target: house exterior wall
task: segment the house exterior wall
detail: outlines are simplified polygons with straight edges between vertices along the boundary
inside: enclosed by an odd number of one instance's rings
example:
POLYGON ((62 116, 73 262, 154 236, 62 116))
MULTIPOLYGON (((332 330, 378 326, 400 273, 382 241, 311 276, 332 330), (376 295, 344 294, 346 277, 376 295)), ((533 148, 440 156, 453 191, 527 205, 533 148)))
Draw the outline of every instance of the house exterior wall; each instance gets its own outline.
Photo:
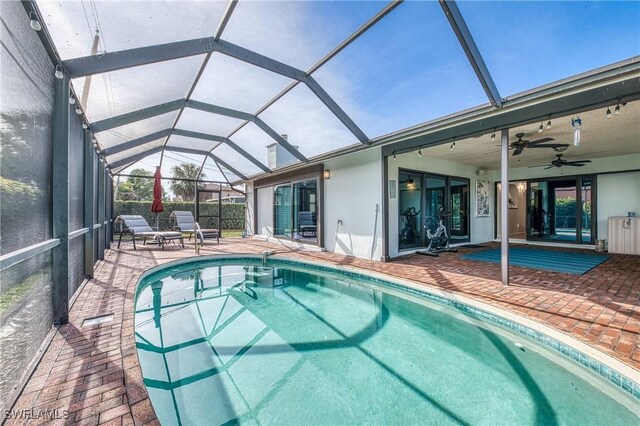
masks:
POLYGON ((607 231, 607 225, 608 217, 613 216, 627 216, 628 212, 635 212, 640 215, 640 172, 632 172, 630 173, 608 174, 597 176, 597 239, 608 239, 607 231))
POLYGON ((380 148, 373 148, 368 150, 329 160, 324 163, 325 170, 330 170, 331 178, 324 181, 325 187, 324 209, 325 217, 325 246, 328 251, 364 258, 380 260, 382 253, 382 221, 384 220, 382 210, 382 177, 381 154, 380 148))
MULTIPOLYGON (((330 160, 324 163, 325 170, 330 170, 331 178, 324 181, 324 241, 326 250, 347 255, 370 259, 381 259, 383 243, 382 178, 382 164, 380 148, 374 148, 330 160)), ((388 179, 395 182, 397 197, 388 199, 389 219, 389 256, 393 258, 415 250, 398 251, 399 220, 398 201, 398 169, 405 169, 470 179, 470 243, 481 243, 493 240, 495 233, 495 183, 500 179, 499 171, 489 169, 485 175, 477 176, 477 167, 429 157, 427 148, 421 158, 414 152, 402 154, 389 158, 388 179), (489 217, 476 217, 476 184, 478 180, 489 181, 489 217)), ((607 174, 617 170, 636 170, 640 168, 640 154, 597 159, 579 169, 561 169, 561 173, 568 175, 579 174, 597 174, 597 213, 598 238, 607 238, 607 217, 617 215, 626 215, 628 211, 640 212, 640 172, 607 174)), ((257 228, 254 235, 273 237, 273 187, 258 188, 258 200, 253 200, 253 187, 250 181, 247 185, 247 227, 250 235, 254 234, 253 225, 253 204, 257 203, 257 228)), ((514 168, 509 170, 510 181, 559 176, 559 169, 528 168, 514 168)))

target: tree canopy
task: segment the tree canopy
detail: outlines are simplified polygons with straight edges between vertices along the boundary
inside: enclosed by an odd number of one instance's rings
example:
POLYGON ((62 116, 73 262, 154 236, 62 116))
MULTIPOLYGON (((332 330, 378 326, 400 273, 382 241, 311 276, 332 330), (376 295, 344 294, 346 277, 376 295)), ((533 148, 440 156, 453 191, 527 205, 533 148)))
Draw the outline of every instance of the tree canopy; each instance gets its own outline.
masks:
POLYGON ((154 181, 152 173, 144 169, 133 169, 130 174, 136 176, 146 176, 144 177, 130 177, 125 180, 120 182, 117 187, 117 200, 149 201, 153 199, 153 193, 154 181))
MULTIPOLYGON (((175 180, 171 182, 170 187, 171 191, 177 196, 181 197, 183 201, 194 201, 196 193, 196 184, 195 180, 198 179, 199 166, 192 163, 182 163, 182 164, 174 166, 171 169, 174 178, 179 179, 185 179, 183 180, 175 180)), ((204 188, 204 184, 198 183, 198 188, 202 189, 204 188)), ((201 179, 206 177, 205 173, 201 173, 199 177, 201 179)))

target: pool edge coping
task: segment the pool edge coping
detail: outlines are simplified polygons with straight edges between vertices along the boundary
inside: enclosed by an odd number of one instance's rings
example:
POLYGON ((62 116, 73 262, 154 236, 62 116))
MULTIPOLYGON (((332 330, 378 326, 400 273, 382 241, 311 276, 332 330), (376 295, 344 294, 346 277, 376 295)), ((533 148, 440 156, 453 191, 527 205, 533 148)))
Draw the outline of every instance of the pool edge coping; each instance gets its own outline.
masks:
MULTIPOLYGON (((322 261, 311 262, 286 255, 273 254, 268 256, 268 259, 302 266, 319 267, 340 272, 355 274, 368 277, 400 287, 405 291, 413 291, 438 303, 434 298, 440 298, 454 303, 458 303, 526 328, 513 328, 499 321, 494 321, 452 305, 451 307, 470 317, 483 320, 534 340, 539 344, 601 378, 636 401, 640 401, 640 383, 631 378, 640 376, 640 371, 570 335, 542 323, 496 306, 472 298, 435 287, 431 285, 397 277, 353 266, 348 266, 322 261), (528 333, 526 329, 532 330, 573 349, 589 358, 586 364, 546 342, 537 340, 528 333), (618 383, 591 366, 591 359, 621 376, 618 383), (631 383, 631 390, 626 389, 622 384, 622 377, 631 383)), ((135 317, 135 303, 139 284, 148 276, 167 268, 184 264, 229 259, 242 259, 263 260, 263 256, 254 254, 221 254, 188 257, 167 262, 147 269, 135 280, 132 303, 132 316, 135 317)), ((137 358, 137 349, 135 342, 135 321, 132 317, 134 328, 133 334, 135 353, 137 358)))

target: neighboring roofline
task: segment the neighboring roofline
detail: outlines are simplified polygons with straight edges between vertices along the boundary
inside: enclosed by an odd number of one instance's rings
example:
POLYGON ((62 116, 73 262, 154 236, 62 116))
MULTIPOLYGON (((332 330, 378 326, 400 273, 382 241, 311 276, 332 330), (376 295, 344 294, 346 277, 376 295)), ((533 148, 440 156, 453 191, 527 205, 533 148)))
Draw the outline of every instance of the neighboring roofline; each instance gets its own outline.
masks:
MULTIPOLYGON (((488 103, 429 121, 372 139, 371 145, 367 146, 358 143, 310 158, 309 163, 292 165, 273 171, 271 177, 303 167, 369 149, 383 146, 383 155, 390 155, 397 146, 397 153, 414 150, 421 146, 432 146, 450 141, 452 136, 446 129, 459 129, 467 125, 469 133, 453 134, 458 140, 485 134, 493 130, 497 131, 503 128, 526 124, 544 119, 549 116, 563 116, 597 108, 614 100, 630 101, 640 99, 640 55, 551 83, 504 98, 502 108, 497 109, 488 103), (538 113, 547 105, 566 106, 566 108, 538 113), (589 96, 582 101, 575 98, 588 92, 589 96), (571 98, 571 103, 562 102, 566 98, 571 98)), ((250 177, 249 181, 264 178, 268 174, 261 174, 250 177)))

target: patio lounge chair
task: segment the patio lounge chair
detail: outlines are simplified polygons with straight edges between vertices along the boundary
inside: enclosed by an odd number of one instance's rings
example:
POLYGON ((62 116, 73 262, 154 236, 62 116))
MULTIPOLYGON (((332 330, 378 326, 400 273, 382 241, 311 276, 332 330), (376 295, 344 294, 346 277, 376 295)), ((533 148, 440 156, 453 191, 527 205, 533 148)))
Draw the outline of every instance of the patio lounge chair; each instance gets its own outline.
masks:
POLYGON ((194 233, 199 237, 202 244, 206 238, 215 238, 219 244, 220 231, 214 228, 210 229, 201 229, 199 225, 195 220, 191 211, 173 211, 170 216, 175 222, 174 230, 179 231, 188 235, 189 241, 194 233))
POLYGON ((308 211, 302 211, 298 213, 298 233, 304 238, 306 233, 310 233, 314 236, 317 235, 317 226, 315 222, 313 217, 313 213, 308 211))
POLYGON ((178 240, 180 241, 182 247, 184 248, 184 243, 182 234, 180 232, 170 231, 161 232, 153 229, 141 215, 121 215, 116 218, 115 223, 118 224, 123 224, 124 226, 120 233, 118 243, 118 249, 120 246, 123 234, 131 234, 134 250, 136 250, 136 238, 140 238, 143 239, 143 245, 146 244, 146 239, 154 239, 163 249, 167 241, 178 240))

